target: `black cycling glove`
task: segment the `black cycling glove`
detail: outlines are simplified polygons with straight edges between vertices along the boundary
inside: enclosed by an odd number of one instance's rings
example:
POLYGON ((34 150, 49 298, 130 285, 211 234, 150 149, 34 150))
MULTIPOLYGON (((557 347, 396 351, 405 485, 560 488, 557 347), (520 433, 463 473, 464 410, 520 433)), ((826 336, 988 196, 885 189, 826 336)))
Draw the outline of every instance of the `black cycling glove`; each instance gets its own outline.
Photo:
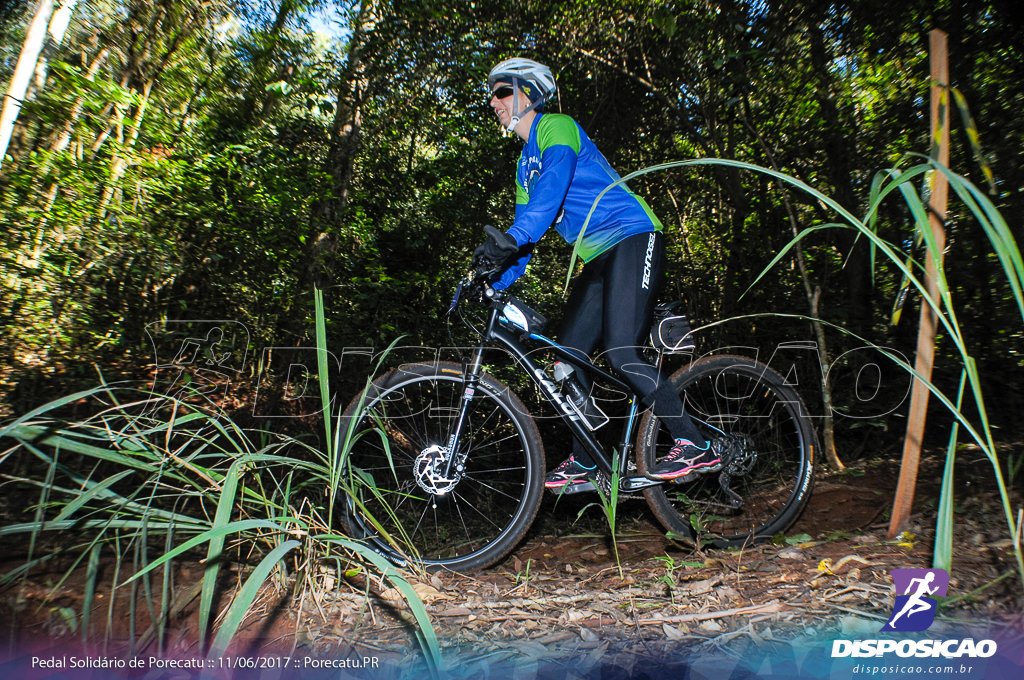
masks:
POLYGON ((495 267, 504 267, 518 253, 519 248, 513 237, 491 225, 485 225, 484 230, 487 236, 483 244, 476 248, 473 257, 474 266, 481 264, 482 260, 486 260, 491 265, 495 267))

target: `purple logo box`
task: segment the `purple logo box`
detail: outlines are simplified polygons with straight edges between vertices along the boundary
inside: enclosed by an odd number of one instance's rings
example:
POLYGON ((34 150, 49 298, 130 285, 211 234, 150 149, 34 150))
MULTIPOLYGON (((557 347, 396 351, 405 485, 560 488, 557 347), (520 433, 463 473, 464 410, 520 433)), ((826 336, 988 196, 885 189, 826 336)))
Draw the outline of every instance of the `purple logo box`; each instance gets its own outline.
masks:
POLYGON ((891 572, 895 585, 896 595, 892 615, 881 631, 897 631, 908 632, 925 630, 933 624, 938 602, 933 597, 945 597, 948 589, 949 573, 942 569, 896 569, 891 572))

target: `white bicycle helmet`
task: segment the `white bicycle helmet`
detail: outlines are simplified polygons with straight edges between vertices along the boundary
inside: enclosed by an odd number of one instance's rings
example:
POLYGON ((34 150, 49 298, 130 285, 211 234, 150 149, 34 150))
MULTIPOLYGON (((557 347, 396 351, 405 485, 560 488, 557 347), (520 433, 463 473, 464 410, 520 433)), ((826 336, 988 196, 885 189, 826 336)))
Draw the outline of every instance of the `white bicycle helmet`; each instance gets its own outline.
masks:
POLYGON ((533 109, 542 108, 546 102, 557 96, 557 86, 550 68, 531 59, 517 57, 503 61, 495 66, 488 75, 488 85, 491 90, 497 82, 509 82, 514 89, 522 90, 530 100, 532 104, 522 111, 514 111, 507 129, 512 132, 522 116, 533 109))

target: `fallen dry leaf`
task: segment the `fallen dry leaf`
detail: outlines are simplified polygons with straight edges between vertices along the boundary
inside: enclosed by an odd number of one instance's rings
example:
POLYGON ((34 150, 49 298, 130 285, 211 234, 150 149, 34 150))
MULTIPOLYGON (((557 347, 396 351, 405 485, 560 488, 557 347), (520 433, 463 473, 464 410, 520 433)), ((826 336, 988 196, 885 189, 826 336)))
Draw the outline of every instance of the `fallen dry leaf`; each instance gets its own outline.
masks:
POLYGON ((424 602, 431 602, 442 599, 447 600, 453 599, 452 595, 440 591, 432 585, 424 583, 413 583, 413 589, 424 602))

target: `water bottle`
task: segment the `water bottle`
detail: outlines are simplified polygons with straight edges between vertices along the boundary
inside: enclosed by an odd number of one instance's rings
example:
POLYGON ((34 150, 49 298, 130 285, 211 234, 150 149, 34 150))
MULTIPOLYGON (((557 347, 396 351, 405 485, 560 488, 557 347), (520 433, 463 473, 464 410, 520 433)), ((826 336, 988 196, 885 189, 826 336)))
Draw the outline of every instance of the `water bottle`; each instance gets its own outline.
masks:
POLYGON ((596 430, 608 422, 609 418, 584 391, 579 382, 574 375, 575 370, 572 365, 559 361, 554 363, 553 372, 555 380, 559 383, 562 394, 566 396, 571 405, 590 430, 596 430))

